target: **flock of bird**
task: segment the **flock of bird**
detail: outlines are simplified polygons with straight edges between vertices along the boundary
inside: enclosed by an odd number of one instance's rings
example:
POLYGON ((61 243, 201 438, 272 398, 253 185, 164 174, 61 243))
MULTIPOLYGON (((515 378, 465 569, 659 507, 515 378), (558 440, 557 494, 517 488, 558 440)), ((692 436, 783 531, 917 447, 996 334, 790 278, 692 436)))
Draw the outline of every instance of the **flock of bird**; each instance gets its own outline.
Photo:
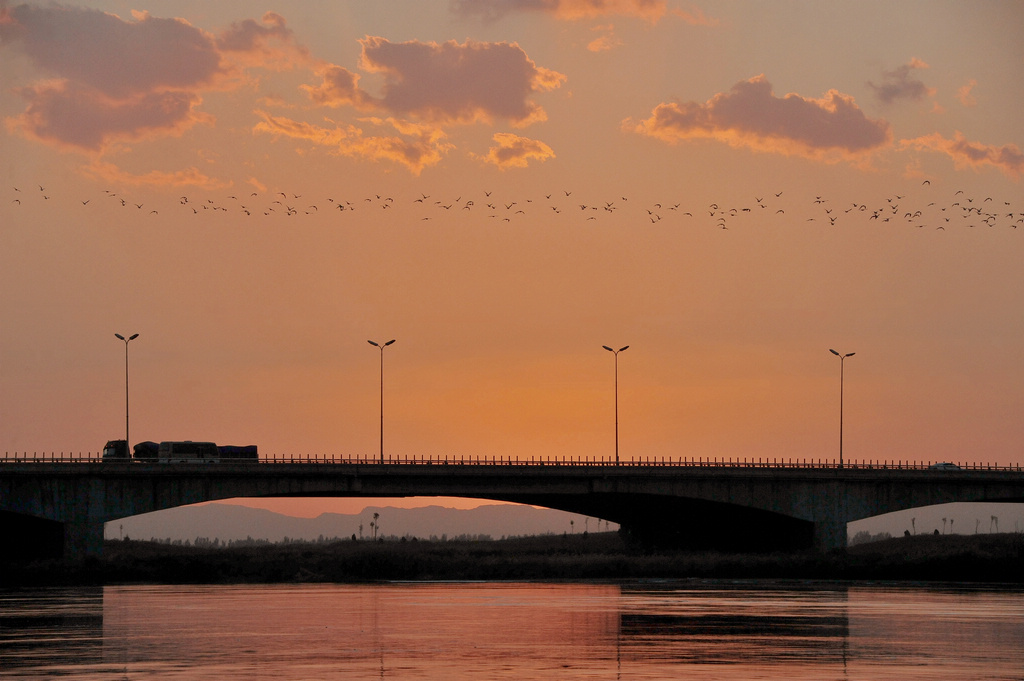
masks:
POLYGON ((63 201, 44 185, 35 185, 30 189, 11 187, 10 206, 23 209, 35 204, 93 210, 112 207, 150 217, 169 216, 184 218, 233 213, 253 218, 321 216, 330 215, 342 220, 353 212, 411 210, 411 218, 426 222, 452 216, 481 216, 498 224, 534 219, 539 215, 560 215, 586 222, 610 219, 615 214, 626 214, 638 224, 689 223, 725 230, 747 224, 764 224, 765 217, 792 222, 800 221, 834 227, 859 221, 906 225, 923 229, 1019 227, 1024 224, 1024 211, 1015 210, 1010 202, 988 196, 970 196, 961 189, 951 193, 932 190, 930 180, 924 180, 914 191, 891 194, 871 202, 846 200, 820 195, 791 200, 784 190, 751 196, 745 203, 732 205, 721 202, 683 206, 681 202, 659 201, 636 206, 625 196, 586 201, 568 189, 532 197, 503 198, 488 190, 477 196, 435 197, 424 193, 404 198, 379 193, 359 198, 325 197, 312 200, 300 193, 276 192, 255 192, 217 196, 180 195, 175 202, 160 206, 138 201, 109 189, 95 196, 63 201))

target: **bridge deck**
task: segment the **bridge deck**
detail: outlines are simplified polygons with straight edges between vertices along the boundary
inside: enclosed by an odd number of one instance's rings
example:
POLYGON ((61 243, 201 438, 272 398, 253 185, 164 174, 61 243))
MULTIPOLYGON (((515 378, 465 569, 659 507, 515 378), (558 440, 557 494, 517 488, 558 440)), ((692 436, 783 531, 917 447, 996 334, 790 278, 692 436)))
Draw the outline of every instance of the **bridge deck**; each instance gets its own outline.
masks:
MULTIPOLYGON (((273 454, 261 456, 257 461, 231 461, 232 464, 252 465, 263 464, 317 464, 406 466, 413 465, 517 466, 598 467, 645 467, 751 468, 792 469, 907 470, 933 470, 938 462, 903 460, 849 460, 840 465, 835 459, 800 459, 772 457, 733 459, 719 459, 711 457, 632 457, 618 461, 594 457, 570 457, 547 459, 535 457, 503 456, 427 455, 401 457, 386 456, 383 462, 377 457, 349 457, 324 454, 302 455, 273 454)), ((103 461, 99 453, 71 453, 5 452, 0 463, 44 463, 123 464, 124 462, 103 461)), ((957 468, 946 468, 942 472, 954 472, 958 470, 1023 471, 1024 464, 1000 464, 993 462, 940 462, 945 465, 952 463, 957 468)), ((131 461, 132 466, 145 462, 131 461)))
POLYGON ((1024 502, 1024 470, 1020 466, 970 465, 955 469, 933 468, 918 462, 848 462, 840 468, 834 461, 776 460, 721 461, 696 458, 611 461, 578 459, 519 460, 515 458, 417 457, 395 459, 277 456, 249 462, 198 463, 114 462, 91 456, 19 456, 0 459, 0 517, 28 539, 39 528, 25 519, 42 519, 63 527, 63 555, 84 556, 102 549, 102 523, 118 518, 205 501, 238 497, 459 497, 508 501, 560 509, 613 521, 632 532, 658 541, 666 537, 682 545, 707 546, 725 540, 735 547, 773 544, 778 547, 815 546, 825 549, 846 545, 846 522, 897 510, 960 501, 1024 502))

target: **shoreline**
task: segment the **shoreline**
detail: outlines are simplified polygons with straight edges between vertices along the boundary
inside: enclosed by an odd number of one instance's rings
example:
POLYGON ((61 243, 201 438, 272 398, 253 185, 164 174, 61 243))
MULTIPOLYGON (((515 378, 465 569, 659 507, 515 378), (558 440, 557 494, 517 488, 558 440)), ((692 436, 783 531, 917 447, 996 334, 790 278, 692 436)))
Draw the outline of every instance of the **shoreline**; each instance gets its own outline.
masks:
POLYGON ((146 541, 106 541, 103 556, 72 565, 58 561, 0 562, 0 584, 6 587, 153 584, 365 583, 400 581, 543 581, 659 579, 719 579, 940 582, 1024 584, 1024 534, 913 536, 863 544, 824 554, 810 551, 759 554, 688 550, 649 550, 625 544, 616 532, 585 535, 529 537, 486 541, 341 541, 330 543, 299 543, 223 548, 178 546, 146 541))

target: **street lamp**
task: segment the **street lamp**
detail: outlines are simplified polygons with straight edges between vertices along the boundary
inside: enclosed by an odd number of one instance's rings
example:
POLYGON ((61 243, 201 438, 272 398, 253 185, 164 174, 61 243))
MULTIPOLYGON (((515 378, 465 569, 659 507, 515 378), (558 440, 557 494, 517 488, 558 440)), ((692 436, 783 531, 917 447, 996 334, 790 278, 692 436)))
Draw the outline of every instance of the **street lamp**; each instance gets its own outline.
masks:
POLYGON ((131 448, 129 434, 129 379, 128 346, 129 342, 137 338, 139 335, 138 333, 134 334, 127 338, 116 332, 115 337, 123 341, 125 345, 125 391, 126 413, 126 427, 125 450, 125 456, 130 457, 131 448))
POLYGON ((606 350, 613 353, 615 358, 614 362, 615 368, 615 463, 619 464, 619 447, 618 424, 618 396, 617 363, 617 358, 619 353, 626 350, 629 346, 628 345, 616 350, 608 346, 601 346, 606 350))
POLYGON ((376 342, 368 339, 368 343, 378 348, 380 352, 380 463, 384 464, 383 445, 383 352, 384 348, 394 343, 395 338, 382 344, 376 342))
POLYGON ((843 402, 844 366, 846 358, 855 355, 853 352, 844 354, 840 353, 830 347, 829 351, 840 358, 841 362, 841 380, 840 403, 840 431, 839 454, 839 467, 843 468, 843 402))

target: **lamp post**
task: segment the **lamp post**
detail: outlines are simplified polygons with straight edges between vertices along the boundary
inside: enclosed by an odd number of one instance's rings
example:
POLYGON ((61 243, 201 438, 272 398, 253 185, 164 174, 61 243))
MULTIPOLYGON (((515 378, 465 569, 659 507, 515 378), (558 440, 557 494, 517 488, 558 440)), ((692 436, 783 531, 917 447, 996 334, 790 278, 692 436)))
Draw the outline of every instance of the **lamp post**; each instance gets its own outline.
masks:
POLYGON ((129 375, 128 346, 129 342, 137 338, 140 334, 136 333, 126 338, 119 333, 115 333, 115 337, 123 341, 125 345, 125 391, 126 413, 126 423, 125 456, 130 457, 131 448, 129 433, 129 375))
POLYGON ((383 352, 384 348, 394 343, 395 338, 382 344, 368 339, 368 343, 378 348, 380 352, 380 463, 384 464, 383 445, 383 352))
POLYGON ((606 350, 613 353, 614 357, 615 375, 615 463, 619 464, 619 447, 618 424, 618 397, 617 362, 617 358, 619 353, 626 350, 629 346, 628 345, 616 350, 608 346, 601 346, 606 350))
POLYGON ((843 410, 844 378, 844 366, 846 358, 855 355, 853 352, 844 354, 840 353, 830 347, 829 351, 840 358, 841 362, 841 379, 840 402, 840 429, 839 452, 839 468, 843 468, 843 410))

